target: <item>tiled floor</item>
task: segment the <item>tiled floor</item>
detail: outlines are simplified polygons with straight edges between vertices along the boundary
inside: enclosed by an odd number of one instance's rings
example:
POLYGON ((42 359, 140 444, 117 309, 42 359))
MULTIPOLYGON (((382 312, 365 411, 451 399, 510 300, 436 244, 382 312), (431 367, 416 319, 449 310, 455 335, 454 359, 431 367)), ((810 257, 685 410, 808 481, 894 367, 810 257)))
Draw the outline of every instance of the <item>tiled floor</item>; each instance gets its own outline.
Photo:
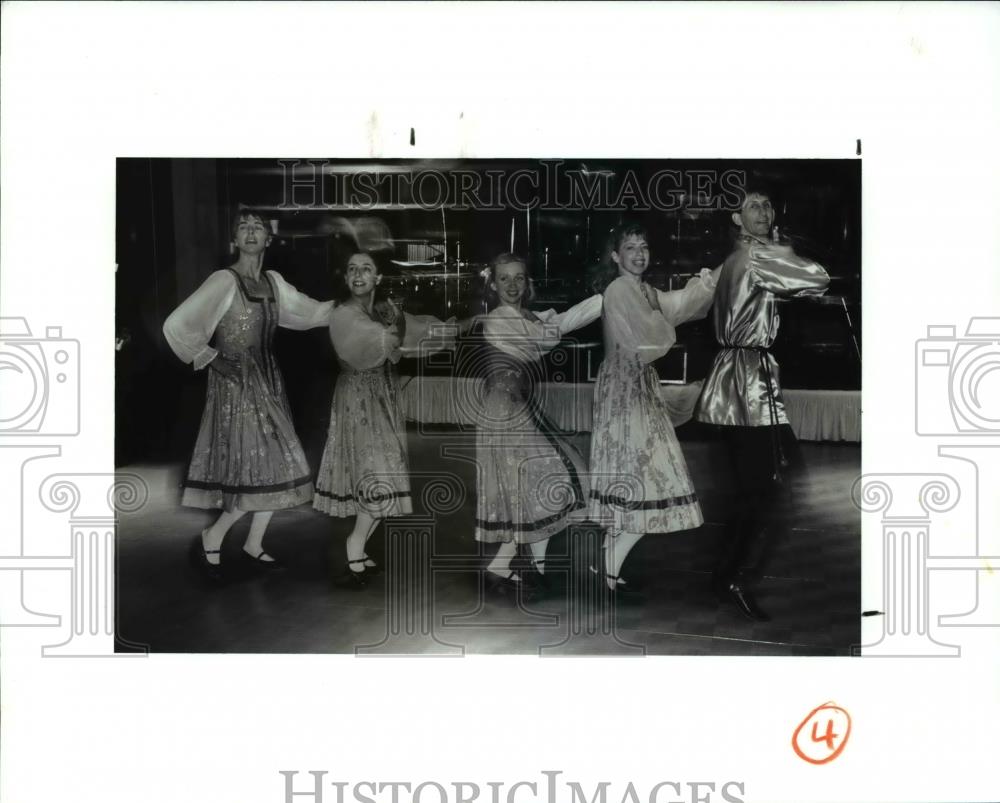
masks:
MULTIPOLYGON (((178 506, 182 465, 134 465, 120 471, 139 474, 150 487, 150 502, 137 513, 123 515, 118 532, 118 632, 123 648, 139 644, 155 652, 318 653, 334 652, 540 654, 848 655, 860 634, 860 516, 850 502, 849 487, 861 470, 858 445, 803 444, 810 478, 795 488, 795 502, 775 532, 771 561, 758 589, 759 602, 773 617, 769 623, 751 623, 716 600, 707 585, 715 547, 725 515, 716 443, 684 439, 683 445, 708 523, 699 530, 644 538, 630 555, 622 574, 644 587, 645 601, 609 611, 585 569, 596 534, 592 526, 557 535, 550 546, 551 595, 522 607, 503 601, 483 601, 475 567, 481 564, 478 545, 472 540, 475 471, 460 455, 471 454, 472 436, 447 431, 428 436, 410 431, 415 509, 425 515, 421 493, 437 477, 451 472, 464 493, 455 511, 431 518, 432 570, 425 594, 417 599, 383 577, 361 593, 334 589, 329 580, 343 570, 343 541, 352 520, 332 520, 306 507, 275 514, 265 543, 286 565, 286 569, 261 576, 243 561, 240 548, 250 517, 238 523, 224 547, 223 559, 233 577, 224 587, 208 587, 186 562, 189 542, 215 515, 178 506)), ((384 556, 385 534, 379 529, 370 543, 373 557, 384 556)))

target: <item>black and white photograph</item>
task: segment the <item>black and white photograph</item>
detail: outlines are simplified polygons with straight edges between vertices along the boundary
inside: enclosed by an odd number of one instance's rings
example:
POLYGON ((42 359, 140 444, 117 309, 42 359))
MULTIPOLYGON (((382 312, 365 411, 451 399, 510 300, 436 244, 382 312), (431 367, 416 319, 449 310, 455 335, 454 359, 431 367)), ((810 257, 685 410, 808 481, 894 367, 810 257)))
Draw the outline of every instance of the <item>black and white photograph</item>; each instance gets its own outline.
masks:
POLYGON ((115 465, 147 483, 151 499, 118 527, 117 633, 121 643, 166 652, 452 652, 522 654, 852 655, 860 641, 860 513, 850 500, 861 459, 861 159, 694 160, 554 159, 547 160, 121 159, 117 161, 115 465))
POLYGON ((0 13, 0 801, 92 803, 742 803, 996 801, 1000 649, 1000 227, 1000 7, 991 3, 225 2, 6 2, 0 13))

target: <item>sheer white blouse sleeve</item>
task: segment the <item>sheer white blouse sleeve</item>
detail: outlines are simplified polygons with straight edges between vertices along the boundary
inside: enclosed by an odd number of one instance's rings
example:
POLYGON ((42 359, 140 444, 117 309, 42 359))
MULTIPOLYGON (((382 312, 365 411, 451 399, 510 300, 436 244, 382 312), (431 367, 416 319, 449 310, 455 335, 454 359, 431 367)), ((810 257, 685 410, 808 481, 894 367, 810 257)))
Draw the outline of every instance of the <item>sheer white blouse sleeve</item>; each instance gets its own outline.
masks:
POLYGON ((266 271, 276 286, 279 314, 279 326, 295 330, 302 330, 329 325, 330 315, 336 304, 336 301, 319 302, 299 291, 285 280, 275 271, 266 271))
POLYGON ((698 276, 692 277, 682 289, 674 291, 655 290, 662 315, 675 327, 685 322, 705 317, 712 303, 720 268, 714 270, 702 269, 698 276))
POLYGON ((344 304, 334 309, 330 315, 329 329, 332 343, 339 359, 356 370, 365 370, 377 367, 394 356, 398 360, 397 338, 389 327, 373 320, 354 304, 344 304))
POLYGON ((404 356, 424 356, 440 351, 454 348, 458 330, 454 317, 445 322, 431 315, 415 315, 403 312, 405 320, 403 338, 400 348, 404 356))
POLYGON ((538 317, 548 324, 554 324, 558 326, 560 335, 564 335, 589 324, 600 317, 603 306, 603 295, 596 294, 573 306, 561 313, 556 313, 552 310, 548 310, 543 313, 539 313, 538 317))
POLYGON ((164 336, 169 346, 182 361, 193 365, 195 369, 202 369, 215 358, 217 351, 208 345, 219 322, 231 304, 236 290, 236 282, 231 273, 224 269, 212 273, 199 288, 170 314, 163 325, 164 336))

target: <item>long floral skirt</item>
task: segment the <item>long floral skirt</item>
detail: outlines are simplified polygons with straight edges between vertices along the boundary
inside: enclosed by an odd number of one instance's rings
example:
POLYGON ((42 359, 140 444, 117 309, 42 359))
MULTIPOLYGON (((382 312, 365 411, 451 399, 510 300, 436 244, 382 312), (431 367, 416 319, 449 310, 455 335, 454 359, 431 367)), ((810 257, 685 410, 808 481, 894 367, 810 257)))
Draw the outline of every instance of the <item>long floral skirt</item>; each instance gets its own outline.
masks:
POLYGON ((344 371, 338 378, 333 397, 328 435, 317 478, 314 508, 335 517, 351 517, 362 511, 375 518, 409 514, 412 510, 404 415, 401 407, 396 374, 385 364, 377 368, 364 371, 344 371))
POLYGON ((588 486, 584 459, 550 423, 515 392, 501 384, 486 390, 480 425, 477 429, 476 450, 478 464, 476 536, 478 541, 530 543, 545 540, 566 527, 569 519, 585 517, 588 486))
POLYGON ((209 371, 205 406, 182 497, 182 504, 191 507, 249 511, 269 511, 290 508, 309 501, 314 493, 311 475, 305 456, 291 421, 291 415, 276 364, 270 364, 270 382, 255 359, 245 359, 242 380, 228 378, 215 371, 209 371))
POLYGON ((658 375, 652 365, 643 365, 635 354, 616 349, 607 355, 599 371, 595 389, 590 463, 591 485, 591 518, 617 530, 638 533, 662 533, 696 528, 703 523, 703 517, 686 464, 665 404, 661 399, 658 375))

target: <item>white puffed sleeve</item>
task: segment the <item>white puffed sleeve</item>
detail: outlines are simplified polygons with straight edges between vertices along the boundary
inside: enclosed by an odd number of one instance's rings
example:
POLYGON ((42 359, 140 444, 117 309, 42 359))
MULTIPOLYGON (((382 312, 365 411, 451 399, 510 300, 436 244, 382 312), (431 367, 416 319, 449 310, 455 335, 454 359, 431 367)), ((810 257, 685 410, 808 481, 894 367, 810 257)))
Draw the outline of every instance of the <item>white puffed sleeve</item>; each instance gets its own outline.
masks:
POLYGON ((404 312, 405 321, 404 336, 400 348, 401 352, 406 356, 424 356, 440 351, 454 348, 458 332, 458 328, 453 317, 444 322, 434 316, 426 315, 414 315, 404 312))
POLYGON ((195 369, 201 369, 215 358, 217 351, 208 345, 219 322, 230 306, 236 289, 236 282, 231 273, 224 269, 212 273, 196 291, 172 312, 163 325, 163 331, 166 341, 177 356, 184 362, 193 365, 195 369))
POLYGON ((546 323, 557 324, 561 336, 589 324, 600 317, 603 306, 603 296, 595 294, 565 311, 554 315, 547 319, 546 323))
POLYGON ((398 360, 398 351, 395 347, 396 338, 388 327, 371 319, 359 308, 351 304, 346 304, 335 308, 330 315, 329 329, 332 343, 339 358, 356 370, 365 370, 379 366, 396 353, 398 360))
POLYGON ((721 267, 713 271, 707 268, 700 271, 699 275, 690 279, 682 290, 666 291, 656 290, 658 302, 663 315, 674 327, 688 321, 705 317, 713 301, 716 284, 721 267))
POLYGON ((639 282, 633 279, 621 277, 612 282, 605 291, 603 306, 606 340, 625 350, 637 353, 641 362, 649 364, 667 353, 676 340, 676 334, 673 327, 659 310, 654 310, 646 300, 639 282))
POLYGON ((279 315, 279 326, 295 330, 302 330, 329 325, 331 312, 336 305, 336 301, 319 302, 300 292, 275 271, 270 270, 266 272, 276 287, 279 315))

